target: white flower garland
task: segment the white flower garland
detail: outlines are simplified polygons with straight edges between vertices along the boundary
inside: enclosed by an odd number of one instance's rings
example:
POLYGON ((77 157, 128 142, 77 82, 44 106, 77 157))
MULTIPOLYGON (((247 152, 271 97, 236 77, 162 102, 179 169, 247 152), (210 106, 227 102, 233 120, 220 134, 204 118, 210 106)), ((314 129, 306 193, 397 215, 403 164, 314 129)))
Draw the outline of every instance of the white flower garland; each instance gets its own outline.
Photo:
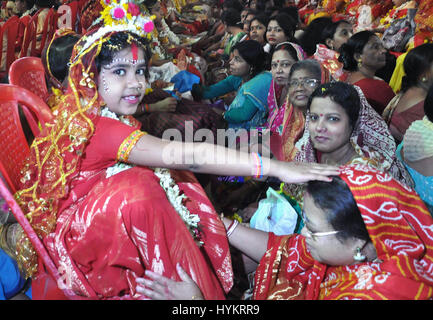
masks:
MULTIPOLYGON (((200 238, 199 226, 200 218, 197 214, 192 214, 183 203, 186 198, 185 194, 180 194, 180 190, 179 187, 171 176, 169 169, 163 168, 155 168, 154 173, 160 180, 160 184, 166 194, 169 201, 186 225, 192 236, 198 243, 200 245, 204 245, 200 238)), ((131 168, 135 166, 133 165, 121 162, 118 162, 106 170, 106 178, 110 177, 118 173, 131 168)), ((110 111, 106 106, 101 109, 101 116, 117 120, 131 126, 131 124, 128 118, 122 116, 118 117, 114 112, 110 111)))
POLYGON ((163 168, 155 168, 155 174, 160 180, 160 184, 166 193, 168 199, 174 208, 178 213, 188 228, 195 241, 198 241, 199 245, 201 245, 204 243, 200 240, 199 231, 199 226, 200 218, 197 214, 193 214, 184 206, 183 202, 186 197, 184 194, 180 194, 180 190, 179 187, 171 176, 169 169, 163 168))

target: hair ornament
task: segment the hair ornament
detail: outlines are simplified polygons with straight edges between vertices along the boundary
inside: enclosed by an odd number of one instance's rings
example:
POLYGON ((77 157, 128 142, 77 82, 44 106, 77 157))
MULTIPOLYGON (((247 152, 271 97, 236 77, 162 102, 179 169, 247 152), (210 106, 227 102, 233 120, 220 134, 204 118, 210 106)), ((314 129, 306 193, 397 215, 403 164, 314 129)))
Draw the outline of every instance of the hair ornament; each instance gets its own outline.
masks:
POLYGON ((101 12, 101 16, 95 21, 93 25, 103 24, 95 33, 88 36, 84 36, 86 40, 76 57, 80 56, 83 53, 94 43, 97 42, 107 34, 113 32, 130 32, 138 35, 142 37, 150 37, 155 27, 153 22, 154 16, 144 15, 141 11, 139 5, 132 0, 100 0, 103 9, 101 12))

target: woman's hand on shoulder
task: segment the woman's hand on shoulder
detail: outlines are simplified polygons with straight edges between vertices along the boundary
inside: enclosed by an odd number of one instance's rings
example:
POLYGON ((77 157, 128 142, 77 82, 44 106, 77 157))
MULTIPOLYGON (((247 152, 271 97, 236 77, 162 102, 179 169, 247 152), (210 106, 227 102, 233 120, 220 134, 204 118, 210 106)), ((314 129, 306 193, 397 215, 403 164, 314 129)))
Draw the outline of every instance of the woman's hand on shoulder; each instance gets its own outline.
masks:
POLYGON ((204 299, 198 286, 181 267, 178 263, 176 269, 181 280, 182 281, 176 281, 153 272, 149 270, 145 271, 146 276, 150 278, 150 280, 145 278, 135 278, 138 284, 136 288, 137 292, 147 296, 148 297, 153 300, 202 300, 204 299))
POLYGON ((318 180, 328 182, 332 180, 330 177, 331 176, 339 175, 339 167, 335 166, 315 163, 289 162, 283 162, 279 161, 277 166, 273 166, 270 168, 271 172, 271 175, 277 177, 282 181, 288 183, 304 183, 313 180, 318 180))
POLYGON ((150 109, 154 112, 175 112, 176 110, 177 104, 177 100, 173 97, 168 97, 154 104, 152 104, 152 109, 150 109))

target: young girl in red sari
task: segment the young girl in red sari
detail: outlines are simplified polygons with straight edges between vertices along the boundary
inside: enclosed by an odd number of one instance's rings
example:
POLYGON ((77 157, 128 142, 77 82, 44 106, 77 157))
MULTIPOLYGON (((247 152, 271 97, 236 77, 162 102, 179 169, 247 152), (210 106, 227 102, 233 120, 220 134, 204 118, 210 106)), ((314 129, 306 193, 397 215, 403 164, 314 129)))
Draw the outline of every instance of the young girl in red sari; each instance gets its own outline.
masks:
MULTIPOLYGON (((64 281, 57 285, 65 287, 76 296, 93 299, 142 299, 147 297, 135 291, 135 277, 144 275, 146 269, 179 281, 178 264, 195 281, 206 299, 223 299, 233 284, 233 274, 225 230, 203 189, 189 170, 205 173, 232 175, 279 175, 283 180, 293 182, 318 178, 327 180, 323 175, 336 174, 335 166, 323 171, 321 166, 310 167, 267 160, 255 154, 241 153, 215 145, 174 142, 159 139, 139 130, 140 124, 132 117, 149 86, 147 79, 148 56, 145 35, 153 29, 153 22, 142 14, 134 2, 112 2, 103 4, 102 25, 83 36, 75 46, 71 57, 67 91, 57 110, 58 117, 32 142, 30 159, 23 168, 22 187, 15 195, 37 235, 41 238, 64 281)), ((27 237, 22 237, 17 244, 18 260, 21 267, 32 278, 33 299, 46 299, 43 284, 39 282, 37 258, 27 237)))

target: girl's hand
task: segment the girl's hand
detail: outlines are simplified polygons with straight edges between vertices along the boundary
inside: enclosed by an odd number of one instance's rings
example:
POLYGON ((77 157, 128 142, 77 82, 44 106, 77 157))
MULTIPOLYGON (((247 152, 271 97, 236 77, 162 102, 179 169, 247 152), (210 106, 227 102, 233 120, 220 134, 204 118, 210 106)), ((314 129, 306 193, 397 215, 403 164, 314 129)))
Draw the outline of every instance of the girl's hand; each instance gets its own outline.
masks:
POLYGON ((329 177, 339 175, 339 168, 336 166, 327 165, 315 163, 289 162, 279 162, 280 165, 274 167, 272 163, 271 171, 271 175, 277 177, 282 181, 288 183, 304 183, 313 180, 317 180, 329 182, 333 179, 329 177))
POLYGON ((137 291, 153 300, 202 300, 204 299, 197 285, 181 267, 178 263, 176 267, 178 274, 182 281, 178 282, 153 272, 148 270, 144 272, 151 280, 144 278, 135 278, 138 284, 136 288, 137 291))

